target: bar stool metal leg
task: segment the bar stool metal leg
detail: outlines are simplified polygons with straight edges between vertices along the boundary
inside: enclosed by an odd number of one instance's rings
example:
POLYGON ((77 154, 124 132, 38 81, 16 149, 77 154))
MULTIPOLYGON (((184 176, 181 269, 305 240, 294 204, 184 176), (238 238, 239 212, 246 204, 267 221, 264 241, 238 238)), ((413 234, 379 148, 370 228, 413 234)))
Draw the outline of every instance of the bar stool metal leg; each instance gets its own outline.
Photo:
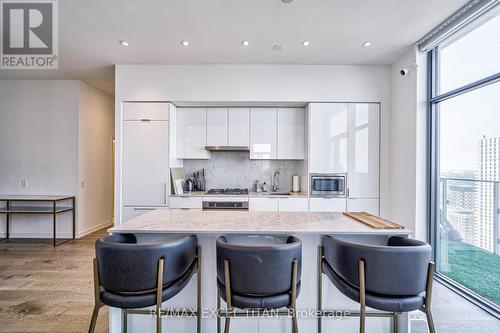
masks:
POLYGON ((231 287, 230 278, 229 265, 229 261, 225 259, 224 264, 225 279, 226 303, 226 311, 225 326, 224 333, 229 333, 230 323, 230 319, 231 319, 229 314, 231 310, 231 287))
POLYGON ((91 321, 89 326, 88 333, 93 333, 95 329, 96 323, 98 318, 98 314, 100 309, 103 305, 100 300, 100 288, 98 267, 98 263, 97 258, 93 258, 93 266, 94 288, 94 297, 95 303, 92 315, 91 321))
POLYGON ((317 285, 318 283, 317 306, 318 311, 317 314, 318 318, 317 319, 317 327, 318 333, 321 333, 322 317, 322 264, 323 250, 322 246, 319 246, 318 249, 317 271, 317 285))
POLYGON ((157 333, 161 333, 161 310, 162 298, 163 276, 164 264, 164 260, 163 258, 158 261, 157 289, 156 301, 156 331, 157 333))
POLYGON ((430 262, 428 268, 427 280, 426 289, 425 303, 423 307, 423 312, 426 314, 428 327, 430 333, 435 333, 435 329, 432 315, 431 310, 432 291, 433 281, 433 277, 435 268, 435 264, 432 262, 430 262))
POLYGON ((395 312, 394 311, 393 318, 393 333, 398 333, 398 314, 395 312))
POLYGON ((220 296, 217 290, 217 314, 216 312, 217 320, 217 333, 221 333, 221 318, 220 314, 221 308, 221 301, 220 296))
POLYGON ((292 279, 291 300, 291 307, 293 312, 292 319, 292 332, 294 333, 298 333, 297 317, 296 308, 296 291, 297 279, 298 261, 294 259, 292 266, 292 279))
POLYGON ((201 333, 201 318, 202 314, 201 301, 201 294, 202 296, 201 287, 201 247, 197 245, 197 311, 196 309, 197 314, 196 323, 197 329, 197 333, 201 333))
POLYGON ((360 304, 360 333, 364 333, 365 331, 366 306, 365 291, 366 293, 365 278, 365 264, 363 260, 359 260, 358 265, 359 282, 360 304))

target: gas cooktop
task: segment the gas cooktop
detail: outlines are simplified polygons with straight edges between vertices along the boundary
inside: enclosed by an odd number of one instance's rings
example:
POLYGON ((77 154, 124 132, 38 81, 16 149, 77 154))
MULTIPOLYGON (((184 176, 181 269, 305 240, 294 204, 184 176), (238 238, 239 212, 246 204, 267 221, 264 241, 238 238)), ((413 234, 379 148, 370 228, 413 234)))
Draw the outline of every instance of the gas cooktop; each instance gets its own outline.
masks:
POLYGON ((249 191, 246 187, 246 189, 238 188, 229 188, 225 189, 211 189, 207 191, 207 194, 216 195, 248 195, 249 191))

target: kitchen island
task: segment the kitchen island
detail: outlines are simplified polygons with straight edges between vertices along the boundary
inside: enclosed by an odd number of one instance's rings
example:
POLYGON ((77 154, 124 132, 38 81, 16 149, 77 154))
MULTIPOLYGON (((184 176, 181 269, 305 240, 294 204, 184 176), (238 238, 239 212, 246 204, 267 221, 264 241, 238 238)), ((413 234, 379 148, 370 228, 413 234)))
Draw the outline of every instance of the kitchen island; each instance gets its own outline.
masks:
MULTIPOLYGON (((202 320, 202 332, 212 333, 216 332, 216 320, 211 310, 216 309, 216 294, 215 241, 221 234, 247 234, 294 235, 302 240, 302 267, 301 290, 297 302, 299 332, 310 333, 317 331, 317 321, 313 313, 317 308, 317 251, 322 235, 336 235, 360 242, 372 244, 384 244, 390 235, 410 236, 411 231, 404 229, 375 229, 339 213, 315 213, 311 212, 297 213, 254 212, 238 211, 201 211, 167 210, 156 210, 109 229, 109 233, 131 233, 136 235, 138 242, 160 242, 171 234, 196 234, 201 248, 202 285, 202 307, 206 315, 202 320)), ((231 322, 231 332, 245 333, 250 332, 291 332, 291 320, 284 318, 237 318, 231 322)), ((323 309, 358 310, 360 305, 343 296, 323 275, 323 309)), ((163 304, 163 308, 194 308, 196 303, 196 282, 193 278, 186 288, 173 298, 163 304)), ((338 318, 323 318, 323 331, 357 332, 359 328, 359 318, 355 317, 338 318)), ((167 332, 196 332, 196 319, 186 318, 165 317, 162 322, 167 332)), ((139 315, 129 315, 128 325, 130 332, 153 332, 155 325, 154 317, 139 315)), ((367 332, 390 332, 391 320, 387 318, 369 318, 366 327, 367 332)), ((110 308, 110 332, 122 332, 122 321, 121 309, 110 308)), ((407 317, 402 315, 400 319, 400 332, 407 332, 407 317)))

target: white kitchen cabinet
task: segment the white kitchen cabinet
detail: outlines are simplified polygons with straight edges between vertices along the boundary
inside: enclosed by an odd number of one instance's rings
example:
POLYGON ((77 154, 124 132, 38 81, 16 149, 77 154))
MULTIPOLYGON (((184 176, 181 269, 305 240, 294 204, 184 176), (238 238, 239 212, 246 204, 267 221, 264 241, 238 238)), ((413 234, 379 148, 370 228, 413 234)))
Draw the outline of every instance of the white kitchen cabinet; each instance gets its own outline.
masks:
POLYGON ((177 108, 177 152, 178 158, 187 159, 208 159, 210 156, 209 152, 205 149, 207 142, 207 112, 206 108, 177 108))
POLYGON ((341 212, 346 211, 346 198, 325 198, 317 197, 309 199, 309 207, 311 212, 341 212))
POLYGON ((277 110, 274 108, 252 108, 250 111, 250 159, 277 159, 277 110))
POLYGON ((279 210, 279 199, 277 198, 249 198, 249 211, 261 211, 278 212, 279 210))
POLYGON ((166 206, 169 186, 169 121, 132 120, 123 122, 122 159, 122 197, 123 205, 138 206, 166 206))
POLYGON ((277 159, 296 160, 304 159, 305 137, 305 109, 301 108, 277 108, 277 159))
POLYGON ((248 147, 250 144, 250 108, 229 108, 228 113, 228 146, 244 146, 248 147))
POLYGON ((169 202, 169 207, 172 209, 202 209, 202 197, 176 196, 171 196, 169 202))
POLYGON ((367 212, 373 215, 378 216, 379 216, 379 199, 353 199, 349 198, 348 200, 347 198, 347 211, 352 212, 367 212))
POLYGON ((349 198, 379 198, 379 121, 380 117, 379 104, 358 103, 348 104, 348 166, 347 185, 349 193, 349 198))
POLYGON ((145 102, 126 102, 122 104, 123 112, 123 120, 141 120, 146 119, 151 121, 156 120, 169 120, 169 103, 145 102))
POLYGON ((122 210, 122 223, 126 222, 136 217, 138 217, 147 213, 154 210, 161 209, 165 209, 167 208, 149 207, 140 207, 128 206, 124 206, 122 210))
POLYGON ((347 130, 348 108, 347 103, 311 103, 309 106, 309 157, 310 173, 347 173, 347 168, 348 136, 347 130))
POLYGON ((228 143, 228 108, 207 108, 207 146, 226 146, 228 143))
POLYGON ((306 197, 301 198, 295 197, 280 197, 279 200, 279 211, 282 212, 306 212, 309 210, 308 203, 308 198, 306 197))

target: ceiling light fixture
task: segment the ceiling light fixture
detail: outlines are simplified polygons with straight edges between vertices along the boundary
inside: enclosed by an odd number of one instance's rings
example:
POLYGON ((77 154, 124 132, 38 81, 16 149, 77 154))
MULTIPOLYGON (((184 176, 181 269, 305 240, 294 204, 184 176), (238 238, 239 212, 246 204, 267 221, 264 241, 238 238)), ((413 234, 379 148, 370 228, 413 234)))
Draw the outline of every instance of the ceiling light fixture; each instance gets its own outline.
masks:
POLYGON ((304 46, 310 46, 310 42, 308 41, 302 41, 301 45, 304 46))
POLYGON ((242 40, 241 43, 242 46, 249 46, 249 41, 245 40, 242 40))
POLYGON ((129 43, 123 40, 120 40, 119 43, 121 46, 126 46, 124 47, 129 46, 129 43))
POLYGON ((277 51, 283 50, 282 49, 282 47, 281 46, 276 44, 277 45, 273 45, 272 50, 277 51))
POLYGON ((294 0, 282 0, 282 2, 288 4, 292 2, 294 0))
POLYGON ((189 46, 189 42, 185 40, 183 40, 182 42, 181 40, 181 45, 185 46, 185 47, 189 46))
POLYGON ((366 41, 362 43, 363 48, 364 47, 368 47, 372 45, 373 44, 369 41, 366 41))

